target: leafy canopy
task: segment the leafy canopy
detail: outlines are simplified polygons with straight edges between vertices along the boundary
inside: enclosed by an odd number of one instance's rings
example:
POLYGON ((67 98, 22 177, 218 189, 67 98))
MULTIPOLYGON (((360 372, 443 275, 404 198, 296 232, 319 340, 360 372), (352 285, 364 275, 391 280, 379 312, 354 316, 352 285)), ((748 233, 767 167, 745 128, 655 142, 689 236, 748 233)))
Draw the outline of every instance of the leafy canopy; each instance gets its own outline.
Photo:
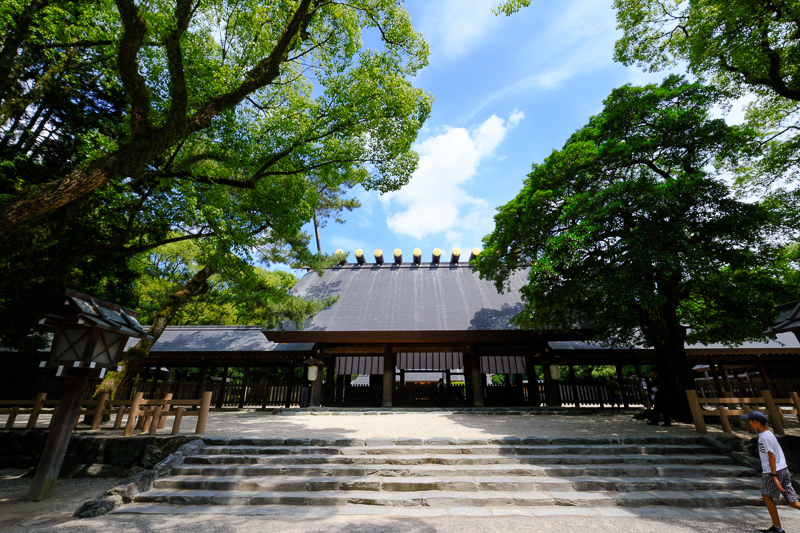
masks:
POLYGON ((756 98, 748 107, 747 117, 751 126, 758 130, 765 149, 762 158, 752 164, 735 168, 740 180, 740 185, 760 193, 771 191, 785 203, 796 204, 800 139, 797 133, 800 121, 800 2, 793 0, 705 0, 699 1, 663 0, 614 0, 619 27, 625 33, 615 46, 615 58, 627 65, 636 64, 647 70, 655 71, 685 63, 691 73, 702 79, 709 78, 738 97, 750 92, 756 98))
POLYGON ((0 247, 0 319, 22 332, 51 295, 69 286, 130 306, 136 298, 129 289, 138 257, 166 244, 194 241, 210 263, 222 265, 233 256, 250 261, 254 247, 296 240, 297 233, 321 205, 323 219, 355 206, 350 200, 337 205, 335 196, 357 184, 380 191, 394 190, 408 181, 418 161, 410 146, 430 111, 432 97, 411 82, 427 61, 428 47, 411 25, 407 11, 398 0, 239 2, 176 2, 14 0, 0 4, 0 220, 0 247), (374 48, 364 47, 363 32, 380 35, 374 48), (25 313, 18 313, 20 300, 34 303, 25 313))
POLYGON ((605 101, 603 111, 569 138, 563 148, 552 152, 541 164, 535 164, 519 195, 497 211, 495 230, 484 239, 485 249, 476 261, 479 274, 503 288, 514 271, 529 267, 529 284, 523 288, 524 310, 514 319, 521 327, 537 329, 568 328, 579 322, 590 322, 600 338, 617 342, 642 341, 664 351, 672 344, 672 355, 681 359, 687 324, 691 341, 731 341, 759 337, 771 316, 774 292, 778 285, 771 261, 770 233, 775 216, 759 203, 743 203, 732 198, 726 185, 714 175, 711 165, 722 159, 733 160, 752 146, 753 132, 709 117, 709 109, 727 96, 713 87, 687 83, 682 77, 670 76, 660 85, 618 87, 605 101))

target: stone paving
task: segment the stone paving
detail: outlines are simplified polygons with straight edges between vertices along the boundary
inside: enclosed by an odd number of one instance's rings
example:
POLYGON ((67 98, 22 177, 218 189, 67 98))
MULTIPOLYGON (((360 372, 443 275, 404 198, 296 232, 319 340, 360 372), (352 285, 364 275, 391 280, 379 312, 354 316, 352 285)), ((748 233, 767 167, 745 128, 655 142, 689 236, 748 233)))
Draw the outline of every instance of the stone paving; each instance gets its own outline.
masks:
MULTIPOLYGON (((614 524, 627 531, 754 531, 754 526, 768 526, 768 516, 765 509, 752 499, 750 506, 717 508, 677 507, 658 504, 639 507, 563 505, 501 507, 454 505, 439 507, 398 507, 351 504, 327 507, 279 505, 214 505, 128 504, 108 516, 76 522, 51 523, 41 530, 88 531, 128 530, 134 523, 139 530, 169 530, 177 524, 194 524, 194 531, 300 531, 306 519, 323 529, 329 522, 338 531, 372 531, 372 525, 383 531, 399 531, 403 525, 416 527, 418 531, 456 531, 463 520, 491 520, 497 526, 475 526, 480 522, 470 522, 477 530, 498 531, 515 518, 556 517, 585 531, 616 531, 614 524)), ((316 439, 316 444, 330 445, 347 438, 356 445, 463 445, 510 444, 517 436, 521 441, 526 437, 555 439, 567 437, 602 438, 621 442, 625 439, 662 437, 697 438, 693 426, 682 424, 654 427, 632 417, 638 410, 619 411, 579 410, 565 408, 538 412, 515 410, 481 412, 413 410, 391 413, 379 409, 350 412, 298 410, 232 410, 212 411, 205 437, 227 441, 232 438, 261 439, 280 439, 283 444, 302 445, 316 439)), ((780 506, 786 530, 800 530, 800 514, 780 506)), ((789 435, 800 435, 800 429, 794 417, 788 418, 789 435)), ((552 522, 536 522, 542 530, 554 530, 552 522)), ((734 427, 735 434, 747 440, 751 435, 734 427)), ((193 424, 186 424, 180 434, 192 434, 193 424)), ((709 425, 710 435, 721 434, 719 426, 709 425)), ((729 494, 735 491, 733 485, 717 491, 729 494)), ((101 429, 98 434, 113 436, 113 431, 101 429)))

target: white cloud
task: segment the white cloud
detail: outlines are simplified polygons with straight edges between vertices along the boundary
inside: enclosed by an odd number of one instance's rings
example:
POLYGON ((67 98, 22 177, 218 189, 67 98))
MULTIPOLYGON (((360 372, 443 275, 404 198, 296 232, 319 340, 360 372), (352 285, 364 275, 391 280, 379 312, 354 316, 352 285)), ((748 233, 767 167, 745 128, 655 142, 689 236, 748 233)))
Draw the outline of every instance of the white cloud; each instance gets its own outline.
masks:
POLYGON ((458 57, 470 51, 476 47, 485 39, 491 36, 502 19, 493 13, 492 9, 496 4, 496 0, 437 0, 426 5, 425 15, 419 26, 427 42, 432 45, 432 49, 440 52, 449 57, 458 57))
POLYGON ((405 209, 388 216, 387 224, 394 232, 420 239, 431 234, 443 232, 450 243, 458 241, 464 230, 473 229, 486 222, 488 207, 486 200, 470 196, 460 187, 475 175, 482 160, 491 155, 504 138, 508 130, 524 118, 524 113, 514 109, 507 121, 494 115, 470 131, 464 128, 447 128, 443 133, 429 138, 414 146, 420 155, 419 167, 407 186, 400 190, 383 196, 382 200, 387 206, 398 205, 405 209))

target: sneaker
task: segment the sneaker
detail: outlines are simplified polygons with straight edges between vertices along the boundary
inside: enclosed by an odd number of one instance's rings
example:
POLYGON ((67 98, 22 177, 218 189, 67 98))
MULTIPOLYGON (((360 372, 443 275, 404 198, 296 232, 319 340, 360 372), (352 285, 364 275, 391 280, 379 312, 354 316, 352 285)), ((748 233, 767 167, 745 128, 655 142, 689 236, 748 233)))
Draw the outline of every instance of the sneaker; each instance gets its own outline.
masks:
POLYGON ((771 525, 768 529, 760 529, 759 531, 762 533, 785 533, 785 530, 781 528, 776 527, 775 525, 771 525))

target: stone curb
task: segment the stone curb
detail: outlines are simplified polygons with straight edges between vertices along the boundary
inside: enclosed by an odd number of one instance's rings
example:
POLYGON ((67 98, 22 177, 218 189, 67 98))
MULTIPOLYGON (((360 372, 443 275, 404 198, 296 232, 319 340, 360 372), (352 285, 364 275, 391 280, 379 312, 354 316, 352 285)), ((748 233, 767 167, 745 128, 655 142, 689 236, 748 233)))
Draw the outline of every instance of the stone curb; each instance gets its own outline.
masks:
MULTIPOLYGON (((726 508, 722 509, 704 508, 673 508, 662 506, 631 508, 607 507, 506 507, 442 507, 435 510, 437 516, 508 516, 512 515, 527 516, 589 516, 623 518, 738 518, 747 517, 770 518, 765 508, 726 508)), ((180 507, 167 505, 135 504, 111 512, 111 514, 168 514, 196 515, 205 514, 244 516, 292 516, 317 517, 321 515, 330 516, 390 516, 420 517, 433 509, 429 509, 359 505, 349 505, 340 507, 318 508, 283 506, 196 506, 180 507)))
POLYGON ((447 437, 436 437, 425 439, 410 437, 376 437, 363 439, 323 437, 309 438, 305 437, 277 438, 202 437, 206 446, 303 447, 325 447, 402 446, 458 445, 463 446, 490 445, 510 446, 521 445, 630 445, 659 444, 667 445, 694 444, 707 444, 708 437, 698 436, 596 437, 521 437, 507 436, 492 438, 477 438, 471 437, 458 439, 447 437))
MULTIPOLYGON (((596 414, 597 408, 551 407, 490 407, 418 408, 377 407, 373 408, 334 408, 316 407, 298 408, 272 408, 260 409, 256 411, 269 412, 278 416, 364 416, 390 414, 411 414, 434 413, 438 414, 505 415, 544 415, 577 416, 596 414)), ((631 408, 616 412, 627 414, 642 410, 637 408, 631 408)))
POLYGON ((206 445, 200 437, 179 447, 176 451, 149 470, 143 471, 123 480, 119 484, 105 492, 102 496, 85 502, 73 513, 73 517, 88 518, 103 515, 119 507, 124 503, 131 503, 137 494, 150 490, 155 480, 170 473, 173 467, 182 465, 185 457, 198 454, 206 445))

